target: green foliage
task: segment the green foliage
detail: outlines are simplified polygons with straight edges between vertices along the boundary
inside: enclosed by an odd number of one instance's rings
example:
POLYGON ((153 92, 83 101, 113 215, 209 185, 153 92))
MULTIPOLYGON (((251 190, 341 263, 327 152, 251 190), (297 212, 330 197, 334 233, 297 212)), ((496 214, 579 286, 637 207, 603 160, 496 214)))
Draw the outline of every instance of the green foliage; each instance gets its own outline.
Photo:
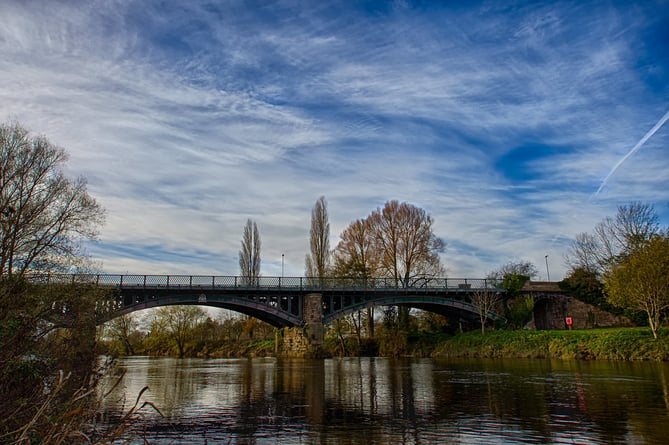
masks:
POLYGON ((603 310, 619 315, 623 313, 621 309, 609 303, 604 293, 604 285, 595 272, 584 268, 577 268, 571 270, 569 274, 559 283, 560 289, 569 295, 583 302, 600 308, 603 310))
POLYGON ((518 329, 523 327, 532 320, 534 307, 534 299, 530 296, 522 297, 516 298, 508 302, 505 316, 509 327, 518 329))
POLYGON ((408 332, 402 329, 400 318, 396 307, 385 307, 383 321, 377 330, 377 339, 379 347, 379 352, 382 356, 393 357, 398 357, 407 355, 408 351, 408 332))
POLYGON ((423 311, 418 314, 417 321, 418 332, 422 334, 442 334, 451 329, 449 321, 445 316, 431 312, 423 311))
POLYGON ((424 311, 409 314, 404 322, 405 328, 403 328, 398 308, 394 307, 386 307, 384 311, 384 318, 381 325, 377 326, 374 338, 358 336, 355 326, 350 321, 357 318, 341 319, 339 323, 333 322, 326 331, 325 346, 325 353, 331 356, 384 356, 389 357, 412 356, 429 356, 440 339, 448 335, 447 332, 453 328, 444 316, 424 311))
POLYGON ((525 284, 530 278, 530 276, 522 274, 517 274, 513 273, 504 275, 502 282, 502 287, 508 291, 511 295, 515 295, 522 289, 525 284))
MULTIPOLYGON (((646 312, 642 310, 638 310, 629 308, 623 310, 623 315, 629 319, 635 326, 642 326, 647 327, 649 324, 648 316, 646 312)), ((619 311, 620 309, 616 307, 616 311, 619 311)))
POLYGON ((559 283, 560 288, 571 296, 583 302, 596 306, 601 307, 606 304, 606 299, 603 292, 604 286, 595 272, 582 268, 577 268, 570 271, 568 275, 559 283))
MULTIPOLYGON (((31 422, 32 431, 39 436, 40 431, 50 428, 50 416, 65 412, 73 397, 92 382, 89 378, 96 368, 95 341, 95 304, 105 298, 105 293, 99 289, 86 285, 73 284, 65 285, 33 285, 20 279, 5 279, 0 282, 0 401, 0 435, 19 429, 31 422), (68 377, 58 380, 59 372, 68 377), (59 392, 55 397, 56 386, 59 392)), ((81 422, 90 420, 82 417, 81 422)))
POLYGON ((669 306, 669 238, 662 236, 656 236, 636 249, 625 259, 613 267, 611 271, 605 278, 605 287, 610 303, 620 307, 645 311, 648 316, 648 322, 655 337, 659 327, 661 315, 669 306))
MULTIPOLYGON (((180 322, 174 325, 175 329, 181 326, 182 330, 171 332, 164 317, 158 316, 152 325, 150 332, 143 332, 136 329, 131 331, 127 337, 132 350, 141 355, 188 357, 236 357, 254 355, 269 355, 274 353, 274 344, 275 328, 254 318, 244 318, 246 317, 218 319, 204 318, 199 310, 191 311, 195 307, 181 306, 186 309, 186 313, 173 306, 171 311, 178 311, 186 315, 180 322), (186 316, 189 312, 193 317, 186 316)), ((105 335, 100 340, 102 353, 116 356, 127 354, 127 347, 116 338, 105 335)))

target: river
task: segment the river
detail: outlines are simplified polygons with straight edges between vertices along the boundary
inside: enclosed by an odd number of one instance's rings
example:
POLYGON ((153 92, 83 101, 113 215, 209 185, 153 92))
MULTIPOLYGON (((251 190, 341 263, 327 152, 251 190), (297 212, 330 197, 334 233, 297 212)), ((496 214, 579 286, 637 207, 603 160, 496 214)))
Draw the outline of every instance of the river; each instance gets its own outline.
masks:
POLYGON ((296 360, 265 358, 243 359, 187 359, 128 357, 120 360, 103 385, 109 388, 117 376, 124 373, 123 379, 104 400, 105 418, 112 422, 123 412, 127 413, 142 389, 148 385, 140 400, 152 402, 160 414, 149 405, 130 416, 135 429, 129 443, 176 444, 316 444, 570 443, 586 444, 639 443, 669 443, 669 364, 631 362, 520 360, 440 360, 430 359, 396 360, 381 358, 340 358, 317 360, 296 360))

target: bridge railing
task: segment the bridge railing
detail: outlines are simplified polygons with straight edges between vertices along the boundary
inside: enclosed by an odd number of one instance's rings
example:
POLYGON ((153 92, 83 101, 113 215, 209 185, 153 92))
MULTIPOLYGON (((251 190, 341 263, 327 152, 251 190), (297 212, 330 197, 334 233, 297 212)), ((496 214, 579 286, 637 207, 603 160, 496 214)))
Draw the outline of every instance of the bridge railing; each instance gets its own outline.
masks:
POLYGON ((435 290, 440 289, 469 291, 476 290, 497 290, 501 288, 499 281, 486 279, 452 278, 414 277, 405 282, 389 278, 343 278, 291 277, 263 276, 251 279, 240 276, 167 275, 100 274, 34 274, 29 277, 32 282, 47 284, 57 284, 80 283, 127 288, 237 288, 244 289, 259 288, 308 290, 329 289, 412 289, 435 290))

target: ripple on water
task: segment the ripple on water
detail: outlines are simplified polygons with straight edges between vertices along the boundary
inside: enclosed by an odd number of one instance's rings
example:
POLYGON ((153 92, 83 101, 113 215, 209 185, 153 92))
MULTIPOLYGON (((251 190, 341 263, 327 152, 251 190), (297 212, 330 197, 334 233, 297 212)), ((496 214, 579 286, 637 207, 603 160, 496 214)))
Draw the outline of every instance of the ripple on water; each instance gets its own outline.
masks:
POLYGON ((667 405, 663 396, 669 376, 665 368, 612 367, 579 364, 578 372, 558 371, 559 363, 520 364, 517 369, 510 362, 478 361, 448 363, 425 360, 396 363, 385 359, 361 359, 298 361, 266 359, 256 360, 189 360, 131 358, 122 360, 119 365, 127 371, 125 380, 105 402, 105 409, 111 422, 133 403, 141 388, 147 385, 151 388, 143 397, 162 409, 163 418, 146 406, 134 420, 139 433, 131 443, 143 443, 144 437, 154 444, 181 443, 321 443, 340 444, 373 443, 383 444, 492 443, 663 443, 669 433, 666 423, 667 405))

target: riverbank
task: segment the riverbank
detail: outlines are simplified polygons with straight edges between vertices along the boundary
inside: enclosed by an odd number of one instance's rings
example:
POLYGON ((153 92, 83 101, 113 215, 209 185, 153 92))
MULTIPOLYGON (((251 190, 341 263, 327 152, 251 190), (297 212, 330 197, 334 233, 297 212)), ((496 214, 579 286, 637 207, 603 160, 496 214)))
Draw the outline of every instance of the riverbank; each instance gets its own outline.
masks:
MULTIPOLYGON (((477 330, 451 336, 446 334, 430 334, 414 335, 404 339, 404 351, 399 355, 412 357, 459 358, 519 358, 589 360, 669 361, 669 328, 661 328, 658 333, 658 338, 654 339, 649 327, 633 328, 610 328, 574 330, 492 330, 483 335, 477 330)), ((219 358, 275 356, 276 352, 274 338, 267 338, 212 345, 202 342, 186 345, 184 357, 219 358)), ((342 339, 327 338, 325 344, 325 356, 385 356, 377 340, 365 339, 360 343, 353 336, 342 339)), ((134 354, 153 356, 170 356, 170 353, 143 350, 138 344, 134 354)), ((99 353, 117 356, 124 356, 102 344, 99 353)))
POLYGON ((479 332, 463 333, 442 341, 436 346, 432 354, 433 357, 507 358, 569 359, 592 360, 636 360, 669 361, 669 329, 665 328, 658 331, 658 338, 654 339, 649 328, 612 328, 610 329, 601 329, 545 331, 522 330, 512 331, 490 331, 483 335, 479 332))

